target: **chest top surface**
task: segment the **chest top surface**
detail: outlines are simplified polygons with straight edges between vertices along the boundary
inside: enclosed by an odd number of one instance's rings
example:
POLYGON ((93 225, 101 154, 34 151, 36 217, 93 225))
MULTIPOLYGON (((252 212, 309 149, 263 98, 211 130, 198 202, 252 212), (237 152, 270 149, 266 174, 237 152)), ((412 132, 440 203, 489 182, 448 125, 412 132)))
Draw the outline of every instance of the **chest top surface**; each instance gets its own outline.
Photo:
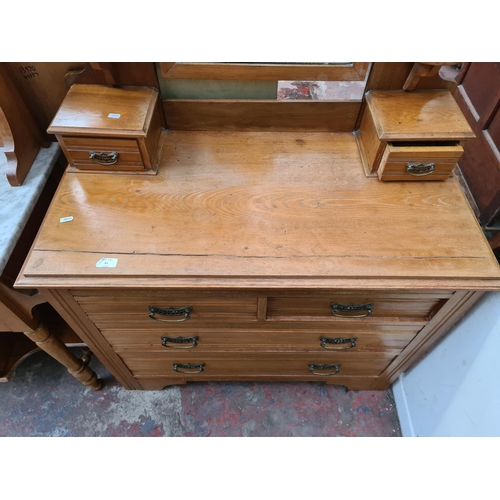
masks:
POLYGON ((48 129, 48 133, 59 134, 75 134, 90 135, 98 133, 100 135, 134 135, 145 136, 151 119, 158 93, 157 89, 146 87, 117 88, 98 85, 74 84, 67 94, 48 129))
POLYGON ((372 113, 379 139, 396 140, 460 140, 471 139, 475 136, 454 98, 448 91, 436 90, 410 92, 400 91, 372 91, 367 94, 367 101, 372 113))
POLYGON ((324 133, 196 132, 171 131, 165 134, 158 176, 154 177, 66 173, 19 281, 21 285, 36 283, 40 286, 114 286, 161 285, 179 280, 197 287, 204 280, 262 280, 277 280, 288 287, 294 280, 327 280, 348 286, 360 279, 366 287, 369 280, 376 286, 413 286, 422 279, 422 286, 484 286, 483 280, 500 279, 500 269, 455 179, 442 183, 384 183, 365 177, 353 134, 324 133), (118 258, 117 266, 111 269, 95 267, 99 259, 118 258), (71 222, 61 223, 60 218, 73 217, 71 222))

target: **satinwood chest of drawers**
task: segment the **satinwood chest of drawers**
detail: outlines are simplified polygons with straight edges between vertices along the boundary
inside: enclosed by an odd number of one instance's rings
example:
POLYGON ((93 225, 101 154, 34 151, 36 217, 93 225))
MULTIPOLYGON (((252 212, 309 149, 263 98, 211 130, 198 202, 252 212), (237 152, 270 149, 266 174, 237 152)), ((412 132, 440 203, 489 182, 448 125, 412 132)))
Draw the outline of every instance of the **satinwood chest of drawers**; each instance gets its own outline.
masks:
POLYGON ((189 131, 172 130, 163 134, 158 173, 156 177, 66 173, 31 253, 19 277, 17 286, 39 288, 120 382, 129 389, 155 389, 191 381, 257 380, 318 381, 344 385, 351 389, 383 389, 427 351, 485 291, 500 289, 500 269, 454 177, 443 183, 384 183, 365 175, 354 133, 189 131), (72 216, 72 222, 60 223, 61 218, 72 216))

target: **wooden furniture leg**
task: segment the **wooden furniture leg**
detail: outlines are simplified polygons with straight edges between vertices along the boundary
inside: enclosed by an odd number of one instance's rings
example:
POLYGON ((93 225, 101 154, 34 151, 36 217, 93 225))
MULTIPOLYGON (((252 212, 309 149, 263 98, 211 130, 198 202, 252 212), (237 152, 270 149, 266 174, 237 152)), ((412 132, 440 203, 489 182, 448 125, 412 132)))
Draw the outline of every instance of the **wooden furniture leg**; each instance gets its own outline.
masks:
POLYGON ((36 343, 37 346, 67 368, 69 373, 82 383, 83 385, 88 386, 95 391, 100 390, 103 385, 102 380, 98 379, 96 373, 87 365, 90 360, 90 356, 85 356, 85 359, 79 359, 71 353, 64 343, 51 333, 44 323, 40 322, 38 326, 34 331, 28 332, 24 332, 26 336, 36 343))

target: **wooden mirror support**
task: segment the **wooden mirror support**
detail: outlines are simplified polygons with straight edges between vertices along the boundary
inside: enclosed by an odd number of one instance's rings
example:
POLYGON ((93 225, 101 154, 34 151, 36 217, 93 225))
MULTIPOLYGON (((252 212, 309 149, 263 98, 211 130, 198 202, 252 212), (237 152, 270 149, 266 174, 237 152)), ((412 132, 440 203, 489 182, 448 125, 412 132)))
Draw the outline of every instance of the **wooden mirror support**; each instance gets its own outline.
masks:
MULTIPOLYGON (((455 62, 416 62, 413 66, 411 71, 406 80, 403 86, 403 90, 410 91, 416 89, 419 84, 423 78, 428 78, 437 76, 442 66, 454 66, 461 63, 455 62)), ((456 88, 456 82, 455 85, 456 88)))
POLYGON ((7 159, 7 170, 6 175, 10 186, 20 186, 24 181, 41 147, 48 145, 32 117, 30 112, 11 78, 5 63, 0 63, 0 147, 7 159))

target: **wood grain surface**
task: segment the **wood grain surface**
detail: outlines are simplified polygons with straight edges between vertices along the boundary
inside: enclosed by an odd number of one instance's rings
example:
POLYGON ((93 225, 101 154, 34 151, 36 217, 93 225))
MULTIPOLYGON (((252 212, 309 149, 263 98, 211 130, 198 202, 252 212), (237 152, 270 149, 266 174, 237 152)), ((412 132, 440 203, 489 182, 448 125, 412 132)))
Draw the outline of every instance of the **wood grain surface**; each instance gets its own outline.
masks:
POLYGON ((433 180, 446 180, 451 174, 463 152, 463 148, 459 145, 423 146, 401 146, 389 143, 386 148, 377 173, 380 180, 412 181, 433 180), (426 164, 434 163, 434 169, 431 174, 424 176, 414 176, 406 170, 409 163, 426 164))
MULTIPOLYGON (((185 378, 185 374, 173 370, 173 363, 192 364, 205 363, 204 372, 192 376, 192 380, 203 380, 205 376, 270 376, 275 375, 287 376, 301 375, 310 377, 309 364, 341 364, 338 375, 360 375, 375 376, 380 374, 397 355, 393 352, 360 352, 356 353, 338 352, 289 353, 285 356, 274 353, 259 352, 258 356, 247 353, 234 353, 230 356, 215 353, 189 352, 160 353, 147 351, 128 352, 120 352, 120 356, 136 377, 169 376, 173 378, 185 378)), ((323 379, 328 377, 311 375, 315 379, 323 379)))
POLYGON ((27 106, 7 67, 7 63, 0 63, 0 154, 5 154, 7 161, 6 170, 0 175, 6 175, 8 181, 11 186, 21 186, 29 172, 41 146, 46 147, 50 144, 45 141, 44 137, 33 118, 31 111, 27 106))
POLYGON ((456 140, 474 139, 475 135, 450 92, 441 90, 432 90, 430 91, 416 91, 411 93, 402 91, 370 91, 366 96, 368 106, 371 110, 380 139, 391 140, 421 140, 425 139, 444 140, 452 138, 456 140))
POLYGON ((114 136, 141 135, 145 136, 153 113, 158 94, 156 89, 148 87, 130 87, 118 88, 110 86, 98 85, 75 84, 70 89, 58 110, 47 131, 54 134, 78 133, 92 135, 110 135, 114 136), (108 114, 119 114, 120 118, 110 118, 108 114))
POLYGON ((322 81, 355 81, 364 80, 370 63, 323 64, 261 63, 197 63, 181 62, 175 63, 159 62, 162 78, 194 79, 201 80, 205 79, 242 80, 299 80, 322 81))
POLYGON ((361 106, 361 101, 308 101, 234 100, 172 99, 163 101, 164 112, 168 128, 172 130, 199 131, 226 131, 230 130, 241 131, 291 131, 295 130, 345 132, 352 132, 361 106))
MULTIPOLYGON (((355 347, 348 349, 353 352, 364 351, 395 351, 397 355, 415 336, 414 332, 401 331, 383 332, 365 332, 361 333, 349 331, 335 332, 331 329, 311 330, 303 325, 302 330, 295 330, 285 331, 273 329, 261 330, 247 330, 215 329, 203 328, 196 330, 186 330, 182 328, 164 328, 163 331, 137 330, 132 329, 124 330, 101 329, 102 333, 118 353, 129 351, 151 350, 156 352, 177 351, 176 346, 185 346, 186 344, 169 343, 170 347, 162 347, 162 337, 181 337, 185 338, 198 337, 197 344, 192 350, 198 352, 248 351, 249 349, 260 352, 271 351, 277 352, 282 351, 288 352, 293 351, 314 351, 323 352, 327 351, 321 345, 321 338, 356 338, 355 347)), ((351 344, 332 344, 324 343, 333 350, 347 347, 351 344)))
MULTIPOLYGON (((38 281, 63 286, 72 283, 130 286, 142 277, 155 277, 155 284, 161 287, 161 280, 179 278, 205 286, 200 279, 215 278, 221 284, 235 278, 254 279, 285 278, 282 287, 296 280, 332 279, 395 280, 423 279, 429 288, 440 288, 443 279, 450 279, 457 288, 473 286, 472 280, 500 279, 500 269, 456 181, 452 179, 444 183, 408 183, 388 184, 365 177, 353 134, 283 133, 187 132, 171 131, 165 135, 159 173, 155 178, 66 174, 60 186, 33 251, 22 274, 31 284, 38 281), (118 257, 117 268, 96 268, 96 262, 103 257, 118 257), (72 215, 72 223, 60 224, 59 219, 72 215)), ((473 285, 488 286, 483 280, 473 285)))

